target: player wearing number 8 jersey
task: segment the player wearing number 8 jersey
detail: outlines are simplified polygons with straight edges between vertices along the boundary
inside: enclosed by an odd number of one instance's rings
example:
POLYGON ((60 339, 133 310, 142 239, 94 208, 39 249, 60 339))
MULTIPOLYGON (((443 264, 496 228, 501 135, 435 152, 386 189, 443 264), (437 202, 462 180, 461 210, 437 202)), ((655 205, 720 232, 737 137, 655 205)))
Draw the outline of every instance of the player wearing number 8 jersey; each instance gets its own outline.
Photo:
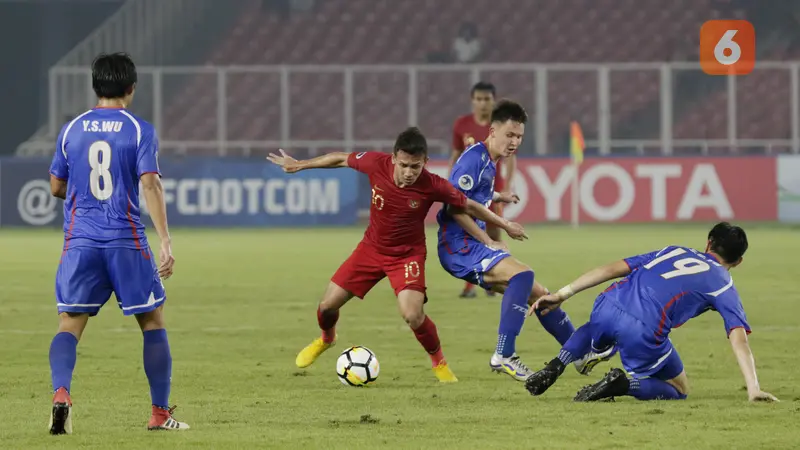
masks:
POLYGON ((589 271, 556 293, 542 297, 533 305, 545 314, 576 293, 619 277, 625 277, 613 284, 597 297, 588 323, 579 328, 563 346, 560 355, 527 379, 526 388, 534 395, 540 395, 552 385, 570 362, 590 351, 600 351, 616 345, 630 380, 622 369, 613 369, 599 382, 584 388, 575 396, 575 401, 593 401, 627 395, 643 400, 666 399, 685 399, 688 392, 688 381, 681 359, 668 337, 672 329, 709 310, 715 310, 722 316, 725 329, 745 380, 750 400, 776 400, 773 396, 760 390, 754 363, 747 336, 750 331, 741 300, 728 270, 739 265, 748 246, 746 234, 741 228, 724 222, 716 225, 709 231, 705 252, 679 246, 669 246, 661 250, 624 259, 589 271))
POLYGON ((92 65, 92 84, 99 101, 96 107, 80 115, 63 127, 56 142, 56 149, 50 169, 51 189, 54 196, 64 199, 64 243, 55 283, 56 302, 60 318, 58 333, 51 343, 50 360, 54 397, 50 425, 51 434, 72 433, 70 386, 76 359, 76 347, 90 316, 96 315, 113 293, 124 315, 135 315, 143 333, 144 345, 144 367, 151 389, 152 411, 148 429, 182 430, 189 426, 174 420, 168 404, 171 379, 171 357, 162 314, 166 295, 161 279, 172 275, 173 260, 157 157, 158 143, 154 128, 125 109, 133 98, 137 77, 133 61, 125 54, 99 55, 92 65), (140 220, 139 197, 140 180, 153 221, 161 242, 160 267, 156 265, 140 220))
POLYGON ((436 202, 447 203, 458 214, 470 214, 506 230, 512 238, 524 235, 522 227, 502 219, 480 204, 468 199, 442 178, 427 171, 424 167, 427 161, 427 144, 425 138, 417 128, 410 128, 398 135, 392 155, 376 152, 348 153, 333 153, 305 161, 296 161, 281 150, 281 155, 271 154, 268 159, 290 173, 308 169, 339 168, 349 167, 368 175, 372 190, 369 224, 363 239, 352 254, 334 274, 317 311, 318 323, 323 334, 297 354, 296 365, 301 368, 311 365, 322 353, 333 345, 336 337, 335 327, 339 316, 339 309, 353 297, 363 298, 380 280, 387 276, 397 298, 402 315, 431 359, 435 376, 442 382, 458 381, 444 359, 436 327, 424 311, 423 304, 427 301, 425 278, 426 251, 424 221, 431 206, 436 202))

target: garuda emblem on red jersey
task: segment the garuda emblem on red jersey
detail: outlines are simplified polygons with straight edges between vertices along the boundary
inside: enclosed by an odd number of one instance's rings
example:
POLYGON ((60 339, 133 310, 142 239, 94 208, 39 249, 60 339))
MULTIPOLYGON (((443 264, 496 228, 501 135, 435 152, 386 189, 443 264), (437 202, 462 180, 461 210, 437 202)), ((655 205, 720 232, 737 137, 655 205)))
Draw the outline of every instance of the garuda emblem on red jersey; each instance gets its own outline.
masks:
POLYGON ((464 135, 464 138, 463 138, 465 146, 470 146, 474 144, 475 144, 475 140, 473 136, 469 135, 464 135))
POLYGON ((410 207, 415 209, 419 207, 419 203, 418 200, 412 199, 408 203, 410 207))

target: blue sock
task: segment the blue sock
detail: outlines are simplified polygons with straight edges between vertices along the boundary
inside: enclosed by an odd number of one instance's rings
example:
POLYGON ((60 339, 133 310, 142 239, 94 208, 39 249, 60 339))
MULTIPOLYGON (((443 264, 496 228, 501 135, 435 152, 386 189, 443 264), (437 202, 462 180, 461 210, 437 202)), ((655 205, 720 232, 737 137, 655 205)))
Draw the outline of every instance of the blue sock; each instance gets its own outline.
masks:
POLYGON ((644 378, 640 379, 632 378, 630 382, 628 395, 632 396, 640 400, 682 400, 687 398, 686 394, 681 394, 675 387, 664 381, 654 378, 644 378))
MULTIPOLYGON (((564 344, 558 358, 566 365, 576 360, 581 358, 591 350, 591 330, 590 323, 587 323, 575 330, 564 344)), ((549 313, 545 318, 549 317, 549 313)))
POLYGON ((144 369, 150 386, 152 403, 155 406, 167 409, 168 407, 171 379, 171 369, 172 361, 166 331, 165 329, 143 331, 144 342, 143 351, 144 369))
POLYGON ((543 328, 550 334, 563 346, 575 331, 575 329, 568 315, 560 308, 551 311, 546 315, 542 316, 539 310, 536 310, 535 312, 543 328))
POLYGON ((78 340, 74 335, 68 332, 60 332, 53 337, 49 352, 49 358, 51 370, 51 377, 54 392, 63 386, 69 393, 71 386, 71 381, 76 362, 78 340))
POLYGON ((500 322, 498 332, 498 340, 496 353, 504 357, 511 357, 515 352, 515 341, 523 326, 527 311, 527 301, 534 284, 534 275, 533 271, 526 271, 513 276, 509 281, 502 300, 500 322))

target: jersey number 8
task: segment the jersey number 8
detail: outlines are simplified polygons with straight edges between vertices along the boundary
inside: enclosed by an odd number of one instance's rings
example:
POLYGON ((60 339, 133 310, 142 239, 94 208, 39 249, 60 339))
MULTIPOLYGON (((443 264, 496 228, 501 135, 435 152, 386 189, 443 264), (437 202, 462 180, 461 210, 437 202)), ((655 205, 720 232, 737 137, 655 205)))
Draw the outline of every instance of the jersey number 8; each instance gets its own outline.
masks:
POLYGON ((88 158, 91 169, 90 176, 90 188, 91 192, 97 199, 102 201, 109 199, 113 193, 113 187, 111 175, 109 171, 111 160, 111 146, 105 141, 96 141, 89 147, 88 158), (101 177, 102 179, 102 188, 101 185, 101 177))
MULTIPOLYGON (((687 257, 676 260, 673 263, 674 270, 659 275, 665 279, 670 279, 679 276, 695 274, 708 271, 710 268, 709 264, 700 259, 692 257, 687 257)), ((686 249, 677 248, 669 252, 654 259, 642 267, 646 269, 650 269, 660 263, 686 253, 686 249)))

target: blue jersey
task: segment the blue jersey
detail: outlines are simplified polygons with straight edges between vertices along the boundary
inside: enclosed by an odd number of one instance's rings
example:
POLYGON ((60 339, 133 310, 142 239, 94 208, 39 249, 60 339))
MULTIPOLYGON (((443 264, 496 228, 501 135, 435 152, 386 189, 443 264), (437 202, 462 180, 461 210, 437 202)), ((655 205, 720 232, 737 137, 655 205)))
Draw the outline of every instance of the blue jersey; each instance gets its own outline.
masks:
MULTIPOLYGON (((470 199, 489 207, 493 199, 496 168, 484 143, 480 142, 471 146, 464 151, 454 165, 449 181, 470 199)), ((439 232, 439 241, 445 243, 454 251, 462 248, 470 237, 448 214, 445 207, 437 214, 437 220, 440 227, 439 232)), ((476 219, 478 226, 485 230, 486 226, 485 222, 476 219)))
POLYGON ((95 108, 82 114, 64 126, 58 137, 55 154, 50 169, 50 174, 67 182, 66 198, 64 204, 64 219, 65 247, 94 247, 144 249, 147 245, 143 224, 140 219, 139 196, 139 178, 146 173, 160 174, 157 160, 158 140, 153 126, 123 109, 95 108))
POLYGON ((680 326, 689 320, 709 310, 715 310, 722 316, 727 334, 736 328, 744 328, 746 332, 750 332, 743 306, 730 274, 712 255, 699 252, 693 249, 679 246, 670 246, 661 250, 624 259, 632 271, 628 276, 609 287, 603 295, 616 304, 623 310, 651 329, 658 341, 665 340, 671 329, 680 326))

